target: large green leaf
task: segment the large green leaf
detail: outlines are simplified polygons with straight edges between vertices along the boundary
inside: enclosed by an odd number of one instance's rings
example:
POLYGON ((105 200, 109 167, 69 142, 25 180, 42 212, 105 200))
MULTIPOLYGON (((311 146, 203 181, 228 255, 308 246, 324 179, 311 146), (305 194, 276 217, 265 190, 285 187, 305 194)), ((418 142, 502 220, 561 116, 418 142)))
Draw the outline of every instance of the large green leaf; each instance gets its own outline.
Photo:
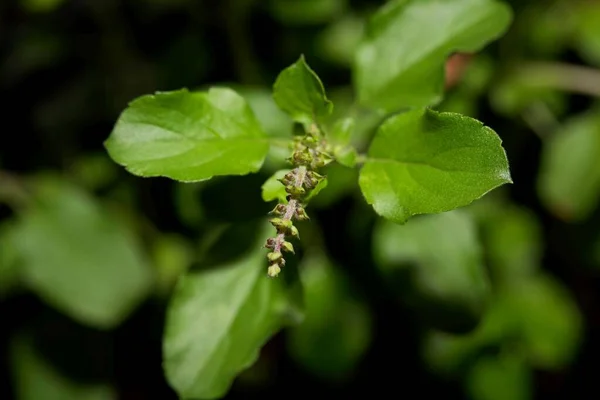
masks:
POLYGON ((327 99, 323 85, 316 73, 309 67, 302 55, 296 62, 282 71, 277 78, 273 90, 273 96, 275 101, 280 108, 286 112, 296 121, 308 125, 318 121, 318 120, 331 114, 333 109, 333 104, 327 99))
POLYGON ((417 107, 430 105, 440 100, 444 81, 443 67, 447 57, 454 51, 474 52, 502 34, 510 23, 511 11, 506 5, 494 0, 394 0, 382 7, 369 22, 366 31, 366 35, 355 56, 354 79, 361 104, 392 111, 407 107, 417 107))
POLYGON ((162 176, 181 181, 196 181, 208 179, 216 175, 241 175, 257 171, 261 167, 269 147, 266 137, 259 123, 245 100, 233 90, 225 88, 213 88, 206 92, 190 92, 185 89, 171 92, 164 92, 143 96, 133 101, 120 117, 105 145, 111 157, 133 174, 147 177, 162 176))
POLYGON ((28 209, 23 212, 12 236, 13 243, 23 262, 23 281, 45 301, 78 321, 99 328, 111 328, 120 323, 139 303, 148 292, 151 282, 151 271, 130 231, 122 222, 100 206, 88 194, 58 178, 46 177, 34 181, 35 200, 28 209))
POLYGON ((372 205, 379 215, 401 224, 414 214, 437 213, 464 206, 502 184, 511 182, 507 159, 499 138, 495 132, 478 121, 458 114, 437 112, 426 109, 418 109, 392 117, 380 126, 370 147, 367 160, 360 173, 359 181, 361 189, 368 203, 372 205))
POLYGON ((117 399, 116 392, 106 385, 77 383, 62 375, 38 354, 29 336, 21 336, 15 338, 11 344, 11 359, 15 396, 16 400, 113 400, 117 399))
POLYGON ((598 164, 600 157, 600 119, 597 108, 593 111, 576 117, 569 121, 544 144, 538 181, 538 192, 544 204, 558 216, 566 220, 583 220, 595 209, 600 198, 600 168, 598 164))
POLYGON ((482 250, 477 238, 475 225, 467 213, 461 210, 451 212, 417 217, 404 226, 381 220, 375 228, 373 242, 375 256, 378 267, 394 290, 416 307, 424 320, 438 329, 457 332, 470 330, 477 324, 486 308, 489 292, 489 282, 483 263, 482 250))
POLYGON ((301 276, 305 291, 306 319, 299 325, 291 329, 288 336, 288 347, 295 360, 310 371, 326 379, 343 379, 349 376, 370 344, 371 336, 371 322, 367 307, 352 295, 344 275, 332 266, 325 256, 318 255, 305 258, 301 267, 301 276))
MULTIPOLYGON (((291 319, 296 321, 300 318, 298 309, 290 303, 289 293, 282 278, 272 279, 267 276, 265 251, 257 243, 255 251, 230 264, 203 271, 191 272, 181 278, 177 285, 168 310, 163 346, 164 367, 168 381, 182 399, 219 398, 227 392, 236 375, 256 361, 260 347, 278 330, 291 319)), ((272 231, 269 226, 260 236, 261 244, 272 231)))

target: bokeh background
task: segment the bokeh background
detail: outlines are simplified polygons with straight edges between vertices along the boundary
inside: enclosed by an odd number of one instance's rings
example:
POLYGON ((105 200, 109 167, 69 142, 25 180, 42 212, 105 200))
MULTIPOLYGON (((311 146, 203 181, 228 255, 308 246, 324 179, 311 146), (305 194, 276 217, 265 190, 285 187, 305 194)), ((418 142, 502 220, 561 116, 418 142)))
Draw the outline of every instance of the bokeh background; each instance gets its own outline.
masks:
MULTIPOLYGON (((258 223, 272 207, 261 200, 260 185, 280 166, 274 153, 260 174, 189 184, 133 177, 110 160, 102 147, 121 111, 137 96, 157 91, 229 85, 244 94, 271 135, 291 133, 293 124, 275 108, 268 92, 278 72, 303 54, 323 81, 340 115, 352 106, 351 59, 366 19, 383 1, 366 0, 0 0, 0 92, 2 96, 0 168, 0 398, 22 400, 175 399, 161 368, 161 338, 168 299, 178 275, 196 265, 217 265, 244 253, 252 245, 258 223)), ((308 328, 277 334, 265 347, 258 362, 236 380, 227 398, 338 397, 386 396, 407 398, 443 396, 447 399, 588 399, 599 397, 596 363, 600 352, 600 118, 600 0, 512 0, 515 19, 506 35, 477 54, 452 56, 447 63, 447 96, 437 109, 465 113, 493 128, 503 139, 515 181, 449 217, 415 220, 412 230, 398 229, 377 219, 358 192, 353 171, 333 166, 329 171, 331 185, 314 201, 305 246, 323 248, 301 262, 329 264, 335 272, 307 295, 315 317, 308 328), (406 240, 422 250, 412 262, 435 274, 481 257, 491 277, 495 297, 477 329, 456 335, 458 315, 422 303, 407 277, 388 273, 406 240), (470 221, 465 244, 441 239, 463 235, 465 214, 470 221), (343 288, 332 299, 326 296, 328 284, 343 288)), ((353 140, 364 151, 374 125, 366 122, 353 140)))

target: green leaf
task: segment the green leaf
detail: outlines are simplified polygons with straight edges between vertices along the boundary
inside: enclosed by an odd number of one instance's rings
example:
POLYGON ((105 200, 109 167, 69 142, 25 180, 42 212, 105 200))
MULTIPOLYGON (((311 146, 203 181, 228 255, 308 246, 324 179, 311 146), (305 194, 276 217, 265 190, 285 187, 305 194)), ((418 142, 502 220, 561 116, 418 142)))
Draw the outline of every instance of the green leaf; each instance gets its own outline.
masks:
POLYGON ((277 137, 291 138, 293 130, 293 122, 289 116, 280 109, 274 101, 270 88, 266 87, 260 87, 244 86, 240 85, 236 90, 246 100, 253 111, 265 132, 268 136, 277 137))
POLYGON ((141 302, 148 292, 151 284, 151 271, 144 258, 136 241, 127 227, 118 219, 98 204, 86 193, 64 181, 49 176, 34 180, 35 200, 21 215, 13 235, 13 242, 23 262, 23 281, 27 285, 49 304, 80 322, 98 328, 111 328, 119 324, 141 302))
POLYGON ((574 27, 576 32, 574 40, 577 48, 583 58, 593 65, 600 66, 600 6, 592 2, 585 2, 578 5, 575 9, 574 27))
POLYGON ((511 182, 507 159, 499 137, 490 128, 483 126, 481 122, 458 114, 437 112, 426 109, 418 109, 392 117, 380 126, 368 152, 368 158, 360 172, 359 183, 366 200, 378 214, 395 222, 403 223, 412 215, 448 211, 468 204, 500 185, 511 182))
POLYGON ((133 174, 146 177, 163 176, 185 182, 205 180, 217 175, 242 175, 259 170, 268 151, 268 142, 260 125, 246 101, 233 90, 225 88, 213 88, 206 92, 190 92, 185 89, 171 92, 164 92, 143 96, 133 101, 121 115, 105 146, 113 160, 124 166, 133 174))
POLYGON ((475 330, 468 334, 453 334, 435 330, 428 333, 425 337, 423 344, 423 356, 430 368, 442 375, 459 377, 464 372, 464 368, 470 365, 484 348, 492 348, 500 346, 506 339, 506 311, 498 302, 492 301, 481 322, 475 330))
POLYGON ((407 107, 420 107, 434 104, 441 99, 444 81, 444 64, 448 56, 454 52, 475 52, 500 35, 506 30, 511 20, 511 12, 508 6, 495 0, 396 0, 384 5, 370 20, 366 29, 366 34, 355 56, 354 69, 354 79, 360 103, 364 105, 392 112, 407 107))
POLYGON ((462 332, 474 329, 486 308, 490 292, 488 279, 483 263, 482 251, 476 235, 476 227, 468 214, 460 209, 452 212, 417 217, 406 225, 398 225, 385 220, 380 220, 374 231, 373 244, 375 259, 380 270, 396 294, 401 292, 407 302, 417 307, 423 319, 437 329, 455 332, 462 332))
POLYGON ((356 149, 349 145, 353 131, 356 125, 355 118, 347 117, 336 121, 331 130, 327 135, 328 141, 333 147, 333 154, 336 161, 343 165, 351 168, 356 165, 357 152, 356 149))
POLYGON ((467 379, 467 387, 471 399, 476 400, 528 400, 532 398, 532 391, 531 372, 529 367, 525 361, 518 355, 512 354, 501 354, 498 356, 487 356, 479 359, 469 372, 467 379))
POLYGON ((275 172, 262 186, 262 197, 265 202, 268 202, 276 200, 282 203, 288 203, 286 198, 288 194, 285 190, 285 186, 277 179, 282 179, 287 173, 291 171, 290 169, 286 169, 275 172))
POLYGON ((289 331, 287 344, 291 355, 297 362, 313 373, 327 379, 340 380, 348 377, 368 348, 371 338, 371 318, 365 305, 353 296, 349 290, 348 283, 340 271, 332 266, 329 260, 322 255, 306 257, 300 269, 305 292, 306 318, 302 323, 289 331))
POLYGON ((518 336, 522 341, 522 347, 525 351, 531 363, 536 367, 559 370, 567 366, 575 357, 582 338, 583 323, 581 313, 571 295, 560 283, 546 275, 539 275, 528 279, 522 279, 519 283, 512 286, 502 294, 507 305, 511 309, 510 316, 514 326, 518 326, 518 336))
POLYGON ((533 275, 539 268, 543 252, 542 245, 542 231, 534 214, 526 209, 513 206, 492 208, 490 216, 483 228, 483 236, 492 276, 498 284, 511 284, 519 281, 525 277, 533 275))
POLYGON ((346 13, 335 20, 329 25, 318 35, 316 44, 319 58, 329 61, 347 69, 351 65, 356 51, 363 35, 365 20, 362 16, 349 13, 346 13))
POLYGON ((109 387, 105 385, 80 383, 73 381, 62 375, 38 354, 33 345, 33 340, 28 336, 21 336, 14 339, 10 347, 13 378, 16 399, 23 400, 113 400, 117 398, 116 393, 109 387))
MULTIPOLYGON (((291 320, 299 321, 299 311, 291 305, 283 277, 274 280, 267 276, 265 252, 257 242, 256 250, 231 264, 202 271, 191 272, 181 278, 177 285, 168 309, 163 345, 164 367, 168 381, 182 399, 217 398, 224 396, 236 375, 256 361, 260 347, 277 331, 291 320)), ((266 226, 259 236, 261 245, 272 232, 272 227, 266 226)))
POLYGON ((542 151, 540 171, 537 184, 539 196, 545 205, 556 215, 566 220, 583 220, 593 212, 600 199, 600 169, 597 164, 600 157, 600 118, 596 109, 588 113, 575 117, 569 121, 545 143, 542 151))
POLYGON ((358 170, 356 169, 347 168, 337 163, 332 163, 324 168, 324 174, 327 178, 328 183, 327 190, 321 193, 318 197, 314 198, 311 202, 311 207, 325 208, 329 207, 341 198, 352 193, 357 189, 356 184, 358 177, 358 170))
POLYGON ((325 117, 331 114, 333 110, 333 104, 327 99, 323 85, 316 73, 309 67, 302 55, 298 61, 285 69, 279 74, 273 88, 273 96, 275 101, 280 108, 291 116, 294 121, 307 125, 315 123, 321 118, 325 117))
POLYGON ((157 276, 156 281, 157 291, 162 295, 170 292, 175 284, 180 275, 187 271, 194 259, 194 252, 190 243, 183 237, 176 234, 166 234, 157 237, 152 246, 152 254, 157 276))

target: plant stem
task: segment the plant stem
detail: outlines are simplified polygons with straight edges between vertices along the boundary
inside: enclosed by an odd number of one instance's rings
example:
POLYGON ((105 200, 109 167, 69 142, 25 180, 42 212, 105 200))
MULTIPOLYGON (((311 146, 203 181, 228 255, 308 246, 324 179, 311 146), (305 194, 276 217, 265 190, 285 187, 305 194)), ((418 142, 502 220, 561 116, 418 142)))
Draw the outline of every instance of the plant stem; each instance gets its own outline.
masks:
POLYGON ((516 73, 517 78, 524 84, 534 87, 544 87, 563 90, 592 96, 596 97, 600 97, 600 70, 588 67, 563 63, 532 62, 519 67, 516 73))

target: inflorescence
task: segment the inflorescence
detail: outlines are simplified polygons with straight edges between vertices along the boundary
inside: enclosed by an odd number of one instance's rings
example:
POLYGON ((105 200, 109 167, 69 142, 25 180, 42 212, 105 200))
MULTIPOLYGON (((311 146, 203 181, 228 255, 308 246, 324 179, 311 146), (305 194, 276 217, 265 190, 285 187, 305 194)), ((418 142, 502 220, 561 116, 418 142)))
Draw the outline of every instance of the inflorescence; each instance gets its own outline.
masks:
POLYGON ((310 193, 325 177, 315 171, 334 160, 329 154, 327 144, 323 138, 317 126, 312 124, 305 136, 296 137, 293 143, 293 155, 287 160, 295 167, 279 180, 285 187, 287 203, 279 203, 270 213, 276 216, 269 221, 277 229, 277 236, 267 239, 265 247, 271 250, 267 255, 269 263, 268 272, 269 277, 276 277, 281 272, 281 268, 286 264, 282 252, 294 253, 294 247, 287 239, 292 237, 299 238, 298 229, 294 226, 293 221, 303 221, 309 219, 304 208, 307 197, 310 193))

